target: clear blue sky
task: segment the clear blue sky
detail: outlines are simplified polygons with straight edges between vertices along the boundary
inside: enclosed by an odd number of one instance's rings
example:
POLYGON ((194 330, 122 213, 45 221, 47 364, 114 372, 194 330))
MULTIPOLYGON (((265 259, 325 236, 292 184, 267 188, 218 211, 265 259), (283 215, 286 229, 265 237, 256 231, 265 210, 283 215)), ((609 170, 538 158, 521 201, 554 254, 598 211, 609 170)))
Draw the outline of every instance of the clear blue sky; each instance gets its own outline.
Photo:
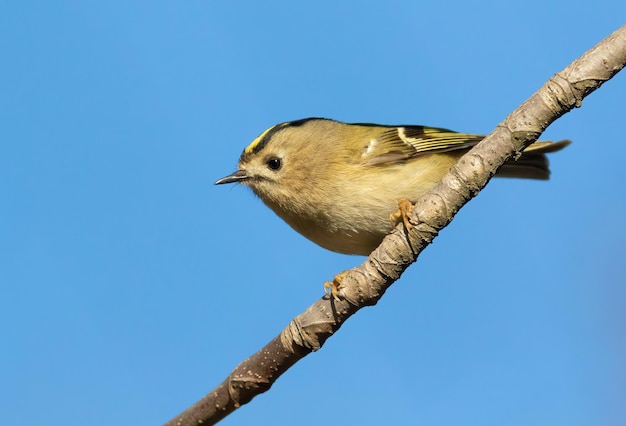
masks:
MULTIPOLYGON (((557 1, 424 3, 412 1, 291 3, 287 2, 137 1, 0 1, 0 360, 0 423, 28 425, 154 425, 163 423, 211 390, 243 359, 257 350, 322 294, 322 282, 364 259, 327 252, 295 233, 243 187, 215 187, 212 182, 235 169, 240 151, 269 125, 311 115, 348 121, 425 124, 470 132, 488 132, 548 78, 625 22, 626 2, 614 0, 590 9, 587 2, 557 1)), ((548 129, 543 138, 574 140, 567 150, 552 156, 553 179, 548 182, 493 180, 458 216, 375 307, 358 312, 321 350, 294 366, 268 391, 221 422, 225 425, 413 424, 426 425, 626 425, 626 138, 624 134, 626 75, 621 73, 548 129)))

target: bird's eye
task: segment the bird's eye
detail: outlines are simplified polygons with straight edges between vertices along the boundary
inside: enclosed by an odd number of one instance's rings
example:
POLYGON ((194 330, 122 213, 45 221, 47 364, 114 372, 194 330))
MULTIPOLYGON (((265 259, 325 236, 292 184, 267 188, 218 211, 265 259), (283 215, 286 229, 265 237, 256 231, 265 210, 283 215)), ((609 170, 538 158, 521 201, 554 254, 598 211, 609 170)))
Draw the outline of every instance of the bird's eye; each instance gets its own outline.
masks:
POLYGON ((282 162, 280 158, 273 157, 267 160, 267 165, 271 170, 276 171, 280 169, 282 165, 282 162))

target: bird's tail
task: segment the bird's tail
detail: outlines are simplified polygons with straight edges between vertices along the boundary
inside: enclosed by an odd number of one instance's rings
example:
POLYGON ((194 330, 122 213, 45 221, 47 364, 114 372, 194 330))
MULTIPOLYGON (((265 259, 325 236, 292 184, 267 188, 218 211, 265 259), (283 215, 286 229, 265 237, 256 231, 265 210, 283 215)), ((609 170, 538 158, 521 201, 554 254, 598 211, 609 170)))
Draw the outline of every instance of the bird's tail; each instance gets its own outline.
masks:
POLYGON ((556 142, 544 141, 537 142, 531 145, 524 151, 519 159, 515 160, 510 160, 502 166, 496 175, 498 177, 507 177, 533 179, 546 180, 550 178, 549 162, 546 154, 558 151, 569 145, 572 141, 566 140, 556 142))

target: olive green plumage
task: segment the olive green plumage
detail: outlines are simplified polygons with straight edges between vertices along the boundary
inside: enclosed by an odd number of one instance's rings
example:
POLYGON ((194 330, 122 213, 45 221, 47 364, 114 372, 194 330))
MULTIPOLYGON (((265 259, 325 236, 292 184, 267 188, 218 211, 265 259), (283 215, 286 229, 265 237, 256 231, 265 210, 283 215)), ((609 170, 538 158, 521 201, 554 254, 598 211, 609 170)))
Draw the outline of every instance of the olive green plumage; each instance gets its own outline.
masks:
MULTIPOLYGON (((445 129, 421 126, 389 126, 361 123, 349 124, 322 118, 309 118, 276 125, 265 131, 243 151, 236 172, 217 181, 216 184, 238 182, 250 187, 272 210, 298 232, 319 245, 333 251, 350 254, 368 255, 392 228, 389 216, 398 209, 398 199, 405 198, 413 202, 436 184, 460 157, 485 136, 459 133, 445 129)), ((526 149, 520 159, 506 163, 496 176, 542 179, 549 179, 548 161, 544 154, 562 149, 569 141, 554 142, 537 142, 526 149)))

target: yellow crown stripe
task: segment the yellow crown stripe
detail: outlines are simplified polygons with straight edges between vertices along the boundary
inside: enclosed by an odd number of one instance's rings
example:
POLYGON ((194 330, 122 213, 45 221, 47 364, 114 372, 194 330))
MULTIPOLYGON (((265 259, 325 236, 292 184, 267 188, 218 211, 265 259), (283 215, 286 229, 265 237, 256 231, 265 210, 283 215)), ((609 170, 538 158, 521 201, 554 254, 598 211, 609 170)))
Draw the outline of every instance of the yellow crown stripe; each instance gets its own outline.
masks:
POLYGON ((270 137, 278 130, 282 128, 291 124, 289 121, 284 123, 278 124, 269 128, 256 138, 252 142, 249 146, 244 149, 244 154, 250 154, 254 152, 259 151, 266 145, 270 137))
POLYGON ((272 130, 272 129, 277 126, 273 126, 264 131, 264 132, 252 141, 249 146, 245 148, 244 153, 249 153, 253 151, 254 149, 260 142, 265 136, 266 134, 272 130))

